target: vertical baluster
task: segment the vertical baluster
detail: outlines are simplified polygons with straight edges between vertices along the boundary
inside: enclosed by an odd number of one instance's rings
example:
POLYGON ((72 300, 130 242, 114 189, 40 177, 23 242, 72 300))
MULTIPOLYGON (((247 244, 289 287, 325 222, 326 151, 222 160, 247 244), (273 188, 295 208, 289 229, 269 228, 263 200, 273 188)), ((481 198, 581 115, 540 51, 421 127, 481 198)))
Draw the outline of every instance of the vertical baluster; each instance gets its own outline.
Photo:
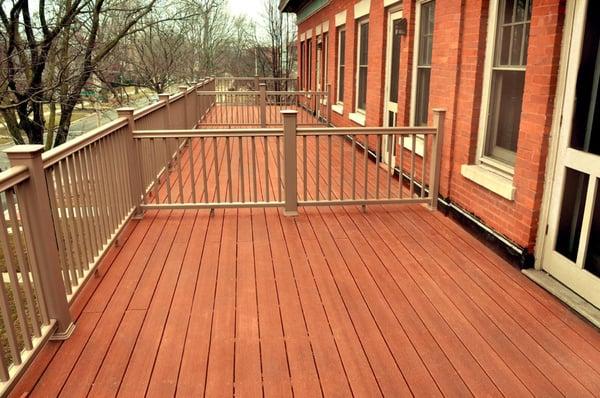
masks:
POLYGON ((176 142, 176 150, 177 156, 176 154, 177 176, 178 181, 179 199, 179 203, 183 203, 187 200, 184 197, 183 182, 181 162, 182 162, 182 157, 183 153, 181 149, 181 139, 177 137, 176 142))
POLYGON ((315 164, 315 173, 316 173, 315 177, 316 185, 315 200, 319 201, 320 197, 320 144, 319 135, 316 135, 315 140, 315 145, 316 149, 315 152, 316 159, 315 164))
POLYGON ((85 257, 80 251, 84 249, 84 245, 81 239, 83 234, 79 230, 73 204, 73 197, 70 186, 71 182, 68 172, 67 166, 67 159, 63 159, 59 164, 62 185, 65 191, 66 204, 68 208, 67 218, 70 222, 70 228, 73 233, 72 235, 73 241, 73 247, 75 250, 77 261, 77 266, 78 276, 83 278, 83 265, 85 262, 85 257))
POLYGON ((344 160, 344 154, 345 150, 344 146, 345 142, 345 138, 343 134, 340 136, 340 188, 339 199, 343 201, 344 195, 344 165, 345 167, 344 160))
MULTIPOLYGON (((226 150, 226 155, 227 171, 228 175, 227 184, 227 190, 229 193, 230 202, 234 202, 232 184, 231 160, 230 145, 230 138, 226 136, 225 140, 226 150)), ((226 201, 227 199, 227 193, 226 191, 225 200, 226 201)))
POLYGON ((252 173, 253 173, 252 177, 253 181, 252 185, 253 193, 253 200, 254 202, 258 202, 258 197, 257 174, 257 168, 258 164, 256 156, 256 145, 255 138, 253 135, 251 138, 252 166, 252 173))
POLYGON ((368 199, 368 141, 369 137, 366 133, 365 135, 364 148, 363 152, 364 182, 364 200, 368 199))
POLYGON ((67 294, 72 294, 72 286, 76 286, 77 282, 77 277, 72 266, 73 265, 72 254, 69 246, 67 249, 65 242, 67 235, 66 229, 64 227, 64 208, 59 208, 57 201, 55 188, 56 187, 54 166, 47 170, 47 181, 48 190, 50 201, 50 206, 55 226, 55 231, 57 238, 59 256, 59 260, 62 266, 63 272, 63 278, 65 282, 65 287, 67 294), (62 217, 58 214, 62 212, 62 217))
POLYGON ((167 196, 167 203, 172 204, 171 183, 171 154, 169 150, 169 144, 167 138, 162 138, 162 144, 164 148, 165 154, 165 180, 167 196))
POLYGON ((387 141, 388 147, 387 149, 388 153, 388 182, 387 195, 387 199, 391 199, 391 188, 393 180, 393 166, 392 162, 393 158, 393 153, 395 142, 395 137, 392 133, 388 137, 388 143, 387 141))
MULTIPOLYGON (((12 300, 17 316, 17 320, 19 327, 22 340, 26 349, 32 349, 31 335, 28 324, 24 305, 18 279, 17 272, 14 265, 12 253, 9 244, 9 237, 7 231, 7 227, 5 219, 5 209, 0 199, 0 243, 4 256, 4 262, 9 278, 12 294, 12 300)), ((25 274, 21 268, 21 274, 24 279, 30 277, 25 274)), ((5 192, 7 200, 13 194, 10 192, 5 192)), ((13 236, 18 236, 18 230, 13 230, 13 236)), ((2 285, 6 284, 2 280, 2 285)), ((35 312, 31 314, 36 315, 35 312)))
POLYGON ((416 145, 416 135, 412 134, 411 151, 411 160, 410 181, 410 197, 412 198, 414 194, 414 179, 415 167, 416 145))
POLYGON ((332 196, 331 191, 332 193, 332 155, 333 157, 332 150, 332 136, 328 134, 327 139, 327 151, 328 167, 327 186, 328 184, 327 193, 327 198, 330 202, 332 196))
POLYGON ((265 174, 265 201, 268 202, 270 201, 269 188, 269 165, 268 144, 268 136, 264 136, 263 139, 264 150, 265 174))
POLYGON ((376 185, 375 194, 377 199, 379 198, 380 176, 380 169, 381 167, 380 162, 380 158, 382 155, 382 151, 381 153, 382 147, 381 141, 383 137, 384 136, 376 136, 377 138, 376 153, 376 185))
POLYGON ((403 172, 403 166, 404 144, 404 135, 400 133, 399 138, 400 142, 399 143, 399 195, 398 195, 401 200, 403 197, 403 181, 404 177, 403 172))
POLYGON ((278 201, 283 201, 282 192, 282 188, 281 169, 282 165, 281 164, 281 138, 278 134, 276 138, 277 153, 276 158, 277 156, 277 179, 278 197, 278 201))
POLYGON ((207 203, 209 202, 208 195, 208 182, 207 169, 206 158, 205 143, 205 139, 204 137, 200 137, 200 143, 202 168, 203 182, 204 186, 203 188, 204 198, 204 202, 207 203))
POLYGON ((195 170, 194 167, 194 139, 190 137, 189 142, 189 155, 190 175, 191 193, 192 203, 197 203, 196 190, 195 170))
POLYGON ((152 149, 154 162, 153 173, 155 197, 157 204, 160 204, 160 189, 161 171, 161 167, 159 164, 159 160, 157 146, 157 139, 151 138, 150 141, 152 145, 152 149))
POLYGON ((217 138, 213 136, 212 142, 214 154, 214 158, 215 182, 216 197, 217 203, 221 203, 220 187, 219 180, 219 162, 218 157, 217 142, 217 138))
POLYGON ((238 147, 239 155, 238 153, 239 161, 240 186, 241 203, 245 203, 245 194, 244 167, 243 148, 244 150, 243 143, 243 137, 241 136, 239 137, 238 138, 238 147))
MULTIPOLYGON (((14 365, 20 365, 22 362, 14 325, 12 319, 8 295, 6 291, 5 283, 0 283, 0 311, 4 326, 4 332, 8 341, 9 349, 14 365)), ((8 380, 8 373, 5 364, 2 365, 2 376, 8 380)))
POLYGON ((421 189, 420 196, 421 198, 425 198, 425 189, 426 165, 428 157, 428 147, 427 143, 428 139, 428 135, 424 134, 422 137, 423 141, 423 149, 421 179, 421 189))
POLYGON ((90 200, 86 189, 88 182, 81 166, 81 150, 73 154, 73 159, 74 173, 77 179, 76 185, 79 198, 79 206, 82 222, 86 236, 88 245, 90 263, 94 262, 95 254, 95 231, 93 231, 94 227, 90 225, 91 216, 88 213, 90 200))
POLYGON ((307 138, 308 137, 304 136, 302 137, 303 141, 303 189, 304 193, 303 197, 306 202, 308 197, 307 168, 307 138))
POLYGON ((73 194, 73 200, 75 220, 81 234, 82 249, 84 260, 84 266, 86 270, 93 261, 91 245, 89 239, 89 232, 84 219, 83 208, 85 205, 82 200, 81 189, 80 185, 81 183, 76 164, 75 153, 65 159, 67 171, 69 175, 70 187, 73 194))
POLYGON ((356 135, 352 134, 352 170, 351 179, 352 195, 352 199, 355 200, 356 198, 356 135))

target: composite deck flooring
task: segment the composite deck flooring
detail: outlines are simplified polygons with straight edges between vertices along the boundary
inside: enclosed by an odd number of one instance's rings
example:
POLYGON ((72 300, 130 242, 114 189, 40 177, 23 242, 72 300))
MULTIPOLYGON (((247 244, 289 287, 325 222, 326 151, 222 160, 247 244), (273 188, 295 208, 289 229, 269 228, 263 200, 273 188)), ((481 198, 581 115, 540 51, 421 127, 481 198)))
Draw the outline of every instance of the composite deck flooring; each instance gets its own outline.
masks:
MULTIPOLYGON (((18 397, 28 391, 32 397, 181 396, 355 397, 513 396, 600 396, 600 333, 527 278, 453 220, 422 205, 372 205, 364 210, 357 206, 331 207, 300 207, 298 217, 285 217, 279 208, 195 210, 148 210, 142 219, 131 221, 117 246, 110 251, 98 271, 71 306, 77 323, 73 336, 65 342, 48 342, 12 394, 18 397)), ((276 187, 276 173, 258 173, 259 196, 266 186, 276 187)), ((362 190, 364 181, 371 186, 378 170, 370 163, 367 178, 357 178, 357 187, 362 190)), ((315 167, 315 144, 309 138, 308 160, 315 167)), ((307 177, 314 187, 316 168, 307 166, 307 177)), ((183 186, 186 198, 190 194, 188 185, 183 186)), ((189 168, 182 177, 189 182, 189 168)))

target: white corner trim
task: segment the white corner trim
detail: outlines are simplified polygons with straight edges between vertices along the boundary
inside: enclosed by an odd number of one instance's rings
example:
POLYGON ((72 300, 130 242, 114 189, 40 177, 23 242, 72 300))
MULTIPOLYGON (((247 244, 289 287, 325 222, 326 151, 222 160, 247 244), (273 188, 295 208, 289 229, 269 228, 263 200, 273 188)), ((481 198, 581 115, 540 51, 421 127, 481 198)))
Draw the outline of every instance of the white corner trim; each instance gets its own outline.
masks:
POLYGON ((512 179, 499 174, 481 165, 461 165, 461 172, 462 176, 478 184, 500 196, 508 200, 512 201, 514 200, 515 190, 512 179))
POLYGON ((346 22, 346 10, 343 11, 335 15, 335 26, 337 27, 345 24, 346 22))
POLYGON ((370 8, 370 0, 362 0, 360 1, 354 5, 354 19, 357 19, 369 14, 370 8))
POLYGON ((323 33, 327 33, 329 30, 329 22, 328 20, 322 23, 322 31, 323 33))
POLYGON ((332 110, 333 111, 341 115, 343 115, 343 104, 339 103, 341 104, 332 104, 331 108, 332 110))
POLYGON ((353 113, 349 113, 349 119, 354 122, 362 126, 365 126, 366 122, 366 116, 364 113, 360 113, 357 112, 353 113))
POLYGON ((393 5, 397 3, 399 3, 403 0, 384 0, 384 7, 387 7, 393 5))

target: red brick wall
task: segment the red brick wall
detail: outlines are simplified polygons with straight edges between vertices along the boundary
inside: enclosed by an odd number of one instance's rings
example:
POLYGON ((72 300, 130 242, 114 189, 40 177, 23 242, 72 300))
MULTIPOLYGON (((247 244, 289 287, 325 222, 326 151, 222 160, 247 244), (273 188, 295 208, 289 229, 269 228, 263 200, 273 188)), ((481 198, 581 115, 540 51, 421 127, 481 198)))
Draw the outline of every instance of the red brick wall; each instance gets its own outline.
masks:
MULTIPOLYGON (((521 246, 532 249, 535 241, 543 190, 545 168, 559 60, 565 0, 533 0, 533 6, 524 97, 514 179, 516 190, 514 201, 506 200, 461 175, 461 166, 475 162, 479 123, 486 44, 489 0, 436 0, 431 84, 429 105, 431 122, 431 108, 446 108, 446 130, 444 140, 440 193, 462 208, 474 214, 490 227, 521 246)), ((356 1, 332 0, 329 5, 299 24, 299 34, 312 27, 315 44, 315 27, 329 19, 329 76, 335 93, 337 80, 336 61, 337 32, 335 25, 335 14, 346 9, 346 62, 344 114, 332 113, 332 122, 337 126, 356 126, 348 117, 349 112, 354 112, 356 63, 354 5, 356 1)), ((369 53, 366 122, 368 126, 382 125, 387 13, 383 6, 383 0, 371 0, 369 19, 369 53)), ((408 21, 408 33, 401 44, 398 125, 409 125, 415 15, 415 0, 403 2, 403 15, 408 21)), ((313 44, 313 74, 315 70, 316 45, 313 44)), ((417 170, 422 169, 417 161, 417 170)))

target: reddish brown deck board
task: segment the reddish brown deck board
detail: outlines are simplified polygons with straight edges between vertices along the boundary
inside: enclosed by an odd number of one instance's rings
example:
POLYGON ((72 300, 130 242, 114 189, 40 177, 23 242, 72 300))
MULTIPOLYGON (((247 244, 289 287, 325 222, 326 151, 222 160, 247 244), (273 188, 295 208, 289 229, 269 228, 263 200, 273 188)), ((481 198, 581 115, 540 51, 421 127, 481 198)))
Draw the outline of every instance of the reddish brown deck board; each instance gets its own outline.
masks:
MULTIPOLYGON (((81 311, 73 338, 63 343, 50 343, 14 392, 32 391, 32 396, 138 396, 206 396, 241 394, 252 396, 314 396, 441 395, 450 396, 483 395, 598 395, 600 391, 600 333, 565 308, 450 219, 419 205, 374 206, 362 211, 357 206, 302 208, 297 218, 284 217, 279 209, 226 210, 150 211, 129 229, 125 242, 101 265, 99 277, 77 304, 81 311)), ((276 148, 270 141, 266 160, 263 139, 256 140, 258 196, 277 195, 276 148), (266 176, 265 159, 271 172, 266 176)), ((328 196, 327 158, 315 156, 317 140, 306 140, 308 197, 314 197, 318 177, 321 197, 328 196)), ((357 152, 356 192, 372 191, 379 171, 382 192, 386 192, 387 173, 370 162, 366 176, 362 168, 362 152, 357 152)), ((340 195, 340 150, 332 157, 332 198, 340 195)), ((191 197, 188 151, 182 152, 183 197, 191 197)), ((344 196, 352 195, 348 169, 351 159, 352 145, 343 143, 345 171, 344 196)), ((218 141, 220 179, 229 172, 224 165, 226 144, 218 141)), ((209 185, 215 182, 214 154, 208 153, 209 185)), ((250 198, 252 174, 246 168, 243 192, 250 198)), ((231 144, 232 172, 238 169, 239 153, 231 144)), ((303 166, 300 160, 298 189, 303 194, 303 166)), ((244 160, 251 154, 251 140, 244 140, 244 160)), ((201 181, 200 163, 195 163, 194 180, 201 181)), ((171 179, 173 198, 179 195, 178 183, 171 179)), ((327 148, 327 139, 319 139, 318 147, 327 148)), ((199 153, 199 142, 192 142, 192 151, 199 153)), ((228 192, 227 184, 221 184, 220 196, 228 192)), ((164 181, 160 201, 167 199, 164 181)), ((235 192, 243 188, 234 183, 230 189, 235 192)), ((399 189, 397 180, 392 180, 392 190, 399 189)))

